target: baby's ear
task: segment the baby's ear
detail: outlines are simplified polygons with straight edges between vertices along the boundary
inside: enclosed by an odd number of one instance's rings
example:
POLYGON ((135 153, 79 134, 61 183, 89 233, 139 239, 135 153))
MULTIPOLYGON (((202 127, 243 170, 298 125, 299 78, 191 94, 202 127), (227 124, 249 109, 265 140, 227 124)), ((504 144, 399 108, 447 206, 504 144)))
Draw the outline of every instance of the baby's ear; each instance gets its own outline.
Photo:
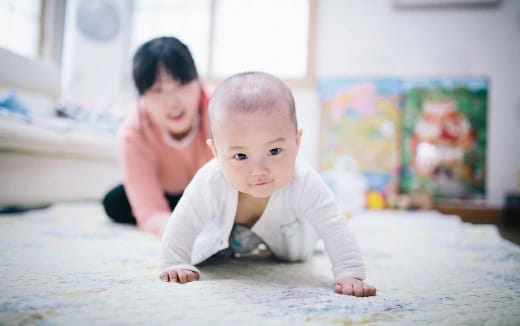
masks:
POLYGON ((208 138, 206 141, 207 146, 209 147, 213 154, 215 158, 217 157, 216 148, 214 142, 212 138, 208 138))
POLYGON ((303 131, 304 130, 300 129, 297 131, 296 142, 298 149, 301 143, 301 137, 303 133, 303 131))

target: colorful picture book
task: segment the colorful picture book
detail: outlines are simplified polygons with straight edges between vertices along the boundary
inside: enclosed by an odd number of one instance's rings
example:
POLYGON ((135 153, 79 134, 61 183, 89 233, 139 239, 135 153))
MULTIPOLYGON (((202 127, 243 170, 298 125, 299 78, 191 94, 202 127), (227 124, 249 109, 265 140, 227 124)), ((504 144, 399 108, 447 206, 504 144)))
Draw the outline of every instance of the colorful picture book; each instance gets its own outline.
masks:
POLYGON ((488 79, 481 77, 447 78, 342 78, 321 80, 318 84, 321 106, 320 151, 320 167, 324 172, 341 169, 340 165, 348 162, 350 169, 355 168, 361 172, 366 182, 366 191, 379 193, 385 198, 401 193, 431 193, 436 200, 482 198, 485 193, 486 153, 486 140, 488 79))

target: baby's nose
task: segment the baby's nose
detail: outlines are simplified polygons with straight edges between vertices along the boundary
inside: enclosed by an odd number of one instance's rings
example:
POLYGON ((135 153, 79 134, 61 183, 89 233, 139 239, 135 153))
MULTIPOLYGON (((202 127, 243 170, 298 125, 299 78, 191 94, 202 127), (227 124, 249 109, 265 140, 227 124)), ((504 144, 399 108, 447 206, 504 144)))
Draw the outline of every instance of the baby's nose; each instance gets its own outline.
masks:
POLYGON ((264 176, 268 174, 268 169, 263 165, 259 165, 254 168, 253 168, 251 172, 251 176, 256 177, 260 176, 264 176))
POLYGON ((262 176, 267 175, 267 169, 263 168, 264 169, 255 169, 251 172, 251 176, 255 177, 259 177, 262 176))

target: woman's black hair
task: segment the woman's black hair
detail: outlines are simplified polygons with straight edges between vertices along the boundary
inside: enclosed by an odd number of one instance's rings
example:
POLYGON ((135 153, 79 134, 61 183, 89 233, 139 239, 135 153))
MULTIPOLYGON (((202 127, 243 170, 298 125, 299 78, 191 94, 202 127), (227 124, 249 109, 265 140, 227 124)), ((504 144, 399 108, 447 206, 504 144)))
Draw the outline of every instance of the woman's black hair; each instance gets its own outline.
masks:
POLYGON ((159 37, 146 42, 141 45, 136 52, 133 58, 133 79, 139 95, 143 95, 154 83, 156 79, 158 63, 162 63, 168 73, 182 84, 185 84, 197 78, 198 75, 193 58, 187 46, 175 37, 159 37))

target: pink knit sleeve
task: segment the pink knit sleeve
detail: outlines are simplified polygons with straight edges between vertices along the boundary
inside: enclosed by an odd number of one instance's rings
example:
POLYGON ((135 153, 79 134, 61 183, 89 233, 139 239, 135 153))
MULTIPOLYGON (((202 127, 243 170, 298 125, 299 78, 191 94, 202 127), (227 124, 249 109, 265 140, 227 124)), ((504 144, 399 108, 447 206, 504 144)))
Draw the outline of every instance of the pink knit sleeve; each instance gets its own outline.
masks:
POLYGON ((171 212, 169 205, 165 197, 159 180, 156 154, 141 132, 141 130, 131 125, 124 126, 119 138, 119 150, 120 162, 122 169, 125 190, 131 205, 133 214, 136 218, 138 227, 142 230, 156 234, 160 236, 169 216, 171 212))

